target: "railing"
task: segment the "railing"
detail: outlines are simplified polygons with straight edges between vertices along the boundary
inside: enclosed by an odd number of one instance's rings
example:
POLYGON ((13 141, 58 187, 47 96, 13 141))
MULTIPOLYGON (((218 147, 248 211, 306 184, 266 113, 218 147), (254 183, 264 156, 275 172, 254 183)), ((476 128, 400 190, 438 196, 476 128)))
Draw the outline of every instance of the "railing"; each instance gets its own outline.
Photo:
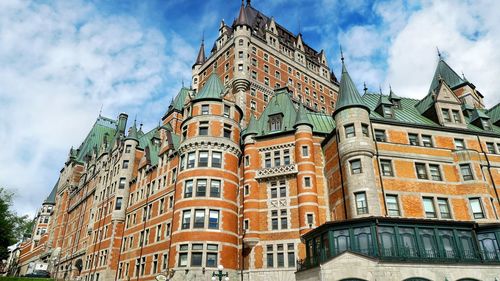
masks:
POLYGON ((296 164, 290 164, 288 165, 280 166, 261 169, 257 171, 256 178, 256 179, 260 179, 272 177, 273 177, 296 174, 298 172, 296 164))
POLYGON ((447 263, 474 262, 496 262, 496 263, 500 262, 500 251, 483 251, 479 252, 473 251, 461 251, 460 253, 456 250, 439 251, 435 250, 419 250, 411 248, 396 249, 394 248, 379 248, 380 254, 372 248, 351 248, 349 249, 333 251, 326 253, 324 249, 320 249, 319 253, 313 256, 297 261, 297 270, 299 271, 309 269, 315 267, 324 262, 334 257, 339 255, 348 250, 352 252, 374 257, 378 257, 384 260, 397 261, 402 261, 413 260, 423 262, 443 262, 447 263))

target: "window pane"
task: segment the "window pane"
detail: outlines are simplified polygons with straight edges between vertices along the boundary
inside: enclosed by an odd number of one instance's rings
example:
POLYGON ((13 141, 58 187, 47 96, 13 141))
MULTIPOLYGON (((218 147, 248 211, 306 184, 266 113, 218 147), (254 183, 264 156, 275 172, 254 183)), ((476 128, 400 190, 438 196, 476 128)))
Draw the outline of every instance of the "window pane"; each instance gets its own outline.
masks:
POLYGON ((221 167, 222 159, 222 153, 220 152, 213 151, 212 154, 212 167, 220 168, 221 167))
POLYGON ((400 215, 399 208, 398 200, 396 195, 386 195, 386 201, 388 210, 388 214, 391 216, 398 216, 400 215))
POLYGON ((472 172, 471 168, 469 164, 462 164, 461 166, 460 164, 461 173, 464 180, 464 181, 473 180, 472 172))
POLYGON ((183 212, 182 229, 188 229, 190 226, 190 221, 191 223, 190 217, 191 219, 191 212, 190 210, 186 210, 184 211, 183 212))
POLYGON ((429 168, 432 180, 439 181, 443 180, 442 179, 439 167, 438 165, 429 165, 429 168))
POLYGON ((199 154, 199 158, 198 167, 207 167, 208 165, 208 151, 200 151, 199 154))
POLYGON ((211 180, 210 195, 212 197, 220 197, 220 191, 221 181, 219 180, 211 180))
POLYGON ((436 216, 435 210, 434 208, 433 199, 431 198, 423 198, 424 207, 425 213, 427 218, 435 218, 436 216))
POLYGON ((195 152, 190 152, 188 155, 188 168, 193 168, 195 165, 195 152))
POLYGON ((214 229, 218 229, 219 227, 219 211, 217 210, 210 210, 209 213, 209 228, 214 229))
POLYGON ((366 193, 362 192, 364 193, 359 193, 355 194, 356 203, 357 213, 359 215, 368 213, 368 208, 366 198, 366 193))
POLYGON ((207 179, 199 179, 197 180, 196 195, 197 197, 201 197, 206 196, 207 179))
POLYGON ((192 252, 191 255, 191 266, 194 267, 198 267, 202 265, 202 253, 198 252, 192 252))
POLYGON ((206 264, 207 267, 217 267, 217 253, 207 253, 207 257, 206 264))
POLYGON ((415 165, 417 174, 417 178, 420 179, 428 179, 426 168, 426 165, 421 163, 416 163, 415 165))
POLYGON ((280 267, 284 267, 284 253, 277 253, 277 266, 280 267))
POLYGON ((187 253, 180 253, 179 256, 179 266, 183 267, 187 266, 187 253))
POLYGON ((441 198, 437 200, 440 213, 441 217, 442 218, 446 219, 450 219, 451 217, 451 215, 447 199, 445 199, 441 198))
POLYGON ((354 125, 350 124, 352 125, 347 125, 345 126, 345 130, 346 138, 354 137, 355 136, 355 132, 354 125))
POLYGON ((205 215, 205 210, 195 210, 194 228, 202 228, 204 227, 205 215))

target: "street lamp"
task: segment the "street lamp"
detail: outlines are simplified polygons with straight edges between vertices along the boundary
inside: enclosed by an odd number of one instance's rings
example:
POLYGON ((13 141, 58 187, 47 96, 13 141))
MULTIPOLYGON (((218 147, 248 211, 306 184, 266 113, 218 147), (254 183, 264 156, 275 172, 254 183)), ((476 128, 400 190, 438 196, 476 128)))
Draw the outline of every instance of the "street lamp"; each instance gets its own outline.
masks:
POLYGON ((223 279, 223 277, 225 277, 224 279, 225 281, 229 281, 228 272, 223 273, 224 266, 220 265, 218 267, 218 272, 213 272, 211 280, 214 281, 216 281, 218 277, 218 281, 222 281, 223 279))

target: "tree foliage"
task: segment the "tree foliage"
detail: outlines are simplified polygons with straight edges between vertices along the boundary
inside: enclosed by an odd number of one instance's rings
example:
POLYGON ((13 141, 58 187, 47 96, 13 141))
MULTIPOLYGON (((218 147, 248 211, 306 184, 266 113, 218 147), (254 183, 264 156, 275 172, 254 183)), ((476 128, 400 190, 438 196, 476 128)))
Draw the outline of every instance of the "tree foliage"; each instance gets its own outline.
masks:
POLYGON ((34 222, 27 215, 23 216, 19 216, 11 210, 12 201, 14 196, 14 193, 4 188, 0 188, 0 260, 7 258, 8 254, 7 247, 21 240, 26 233, 31 234, 34 222))

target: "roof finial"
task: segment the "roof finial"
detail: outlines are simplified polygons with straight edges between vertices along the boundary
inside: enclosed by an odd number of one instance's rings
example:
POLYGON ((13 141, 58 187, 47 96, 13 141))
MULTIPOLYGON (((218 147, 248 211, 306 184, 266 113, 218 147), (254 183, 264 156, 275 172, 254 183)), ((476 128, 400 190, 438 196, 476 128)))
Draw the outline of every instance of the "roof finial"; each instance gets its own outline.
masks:
POLYGON ((438 47, 436 46, 438 56, 441 61, 442 57, 442 56, 440 51, 438 47))
POLYGON ((241 1, 241 6, 244 6, 244 0, 241 1))
POLYGON ((299 31, 298 34, 301 34, 301 21, 299 17, 298 22, 298 27, 299 31))
POLYGON ((379 92, 381 96, 383 95, 382 92, 381 86, 379 83, 379 92))
POLYGON ((366 82, 363 83, 364 89, 363 87, 364 93, 365 94, 366 94, 368 89, 366 85, 366 82))
POLYGON ((102 103, 100 109, 99 113, 99 117, 101 117, 103 106, 103 105, 102 103))
POLYGON ((182 87, 183 89, 185 85, 184 84, 184 79, 182 79, 182 87))
POLYGON ((463 71, 461 71, 462 76, 463 80, 467 80, 465 76, 463 71))
POLYGON ((392 87, 390 83, 389 86, 390 92, 392 92, 392 87))
POLYGON ((251 6, 251 0, 247 0, 247 6, 251 6))
POLYGON ((340 44, 340 49, 341 59, 342 65, 344 62, 344 57, 342 47, 340 44))

